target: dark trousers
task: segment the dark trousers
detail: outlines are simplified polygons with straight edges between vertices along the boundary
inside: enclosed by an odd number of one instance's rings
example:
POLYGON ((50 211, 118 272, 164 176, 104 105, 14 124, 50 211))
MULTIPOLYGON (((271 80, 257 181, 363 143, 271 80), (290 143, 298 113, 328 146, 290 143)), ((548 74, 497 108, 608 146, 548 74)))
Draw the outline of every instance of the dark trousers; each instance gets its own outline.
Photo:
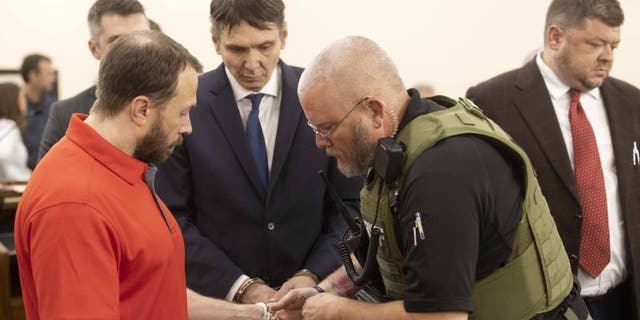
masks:
POLYGON ((631 308, 632 303, 631 298, 630 283, 629 279, 621 284, 614 288, 609 290, 606 294, 596 297, 583 297, 591 315, 594 320, 627 320, 632 319, 633 315, 631 308))

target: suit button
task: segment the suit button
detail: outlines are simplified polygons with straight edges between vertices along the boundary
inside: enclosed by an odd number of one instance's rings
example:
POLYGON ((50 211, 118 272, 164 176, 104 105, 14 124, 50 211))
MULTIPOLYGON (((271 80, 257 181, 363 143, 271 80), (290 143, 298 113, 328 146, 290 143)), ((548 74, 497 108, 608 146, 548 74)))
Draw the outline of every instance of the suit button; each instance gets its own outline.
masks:
POLYGON ((270 221, 267 225, 267 229, 270 231, 276 230, 275 229, 275 223, 271 222, 270 221))
POLYGON ((575 218, 579 221, 582 220, 583 217, 582 214, 576 214, 575 218))
POLYGON ((570 257, 572 260, 578 260, 578 256, 575 254, 571 254, 570 257))

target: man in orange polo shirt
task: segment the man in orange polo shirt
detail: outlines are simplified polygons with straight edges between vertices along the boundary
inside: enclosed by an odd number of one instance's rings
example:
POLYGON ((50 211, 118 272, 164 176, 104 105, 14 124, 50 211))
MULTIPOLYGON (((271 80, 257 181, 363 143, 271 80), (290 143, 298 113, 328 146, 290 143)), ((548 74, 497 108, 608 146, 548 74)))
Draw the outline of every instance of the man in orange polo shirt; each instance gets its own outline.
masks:
POLYGON ((191 133, 189 111, 196 103, 197 74, 201 69, 200 63, 184 47, 161 33, 144 31, 123 36, 114 42, 101 61, 96 102, 90 115, 75 114, 63 139, 55 145, 33 173, 19 206, 15 223, 15 238, 23 296, 28 319, 187 319, 187 303, 184 267, 184 247, 181 232, 170 212, 153 191, 154 164, 167 158, 184 134, 191 133))

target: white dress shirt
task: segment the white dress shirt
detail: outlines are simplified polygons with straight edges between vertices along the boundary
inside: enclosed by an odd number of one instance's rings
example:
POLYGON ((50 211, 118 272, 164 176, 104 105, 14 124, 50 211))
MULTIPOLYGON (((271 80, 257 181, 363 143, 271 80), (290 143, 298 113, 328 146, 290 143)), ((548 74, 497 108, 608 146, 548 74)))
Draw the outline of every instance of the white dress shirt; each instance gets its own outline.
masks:
MULTIPOLYGON (((281 80, 281 70, 278 65, 269 80, 259 92, 250 91, 240 85, 226 66, 225 71, 230 83, 245 130, 246 131, 248 116, 252 108, 251 101, 247 96, 253 94, 260 93, 264 94, 259 107, 259 119, 265 141, 268 163, 268 170, 271 170, 281 106, 282 95, 281 80)), ((225 300, 232 301, 236 293, 244 281, 250 278, 243 273, 233 284, 225 297, 225 300)))
POLYGON ((31 171, 27 166, 28 153, 21 136, 20 131, 16 123, 12 120, 4 118, 0 120, 0 182, 5 181, 26 181, 30 178, 31 171))
MULTIPOLYGON (((624 222, 621 214, 618 187, 618 182, 608 118, 602 97, 599 88, 595 88, 589 91, 581 93, 580 102, 594 132, 605 182, 610 241, 610 261, 599 276, 594 279, 579 268, 578 278, 582 287, 581 296, 595 296, 604 294, 610 289, 615 287, 627 278, 625 238, 624 229, 624 222)), ((564 84, 558 77, 543 61, 540 52, 536 58, 537 65, 540 70, 551 99, 573 169, 574 156, 571 129, 569 119, 570 97, 569 92, 571 88, 564 84)))

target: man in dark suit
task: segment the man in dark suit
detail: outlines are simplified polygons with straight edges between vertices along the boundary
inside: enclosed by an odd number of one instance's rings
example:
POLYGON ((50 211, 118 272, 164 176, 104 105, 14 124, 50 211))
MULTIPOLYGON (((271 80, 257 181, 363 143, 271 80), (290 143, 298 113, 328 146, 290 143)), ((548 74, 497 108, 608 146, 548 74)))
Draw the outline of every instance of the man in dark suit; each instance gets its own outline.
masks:
POLYGON ((218 68, 200 76, 197 96, 198 104, 191 112, 193 132, 165 163, 160 165, 157 183, 158 193, 177 217, 185 237, 188 288, 204 295, 244 303, 264 302, 276 299, 292 288, 311 287, 341 264, 335 246, 345 229, 344 223, 333 204, 327 201, 325 186, 317 171, 325 170, 343 198, 356 214, 361 179, 347 180, 339 174, 335 164, 322 151, 315 148, 315 135, 308 127, 298 99, 296 89, 302 69, 285 64, 279 57, 287 38, 287 26, 284 20, 284 5, 281 0, 213 0, 210 7, 213 43, 223 62, 218 68))
POLYGON ((28 159, 27 164, 30 169, 34 169, 37 162, 38 154, 38 149, 50 111, 51 104, 55 102, 57 98, 51 93, 54 86, 55 78, 55 72, 50 58, 40 54, 30 54, 25 57, 21 66, 20 72, 25 84, 24 89, 27 101, 26 126, 22 135, 23 140, 28 152, 28 159))
MULTIPOLYGON (((109 44, 121 35, 143 30, 149 30, 149 24, 142 4, 136 0, 97 0, 90 9, 88 16, 88 23, 91 37, 87 44, 92 54, 97 60, 101 59, 109 44)), ((73 113, 81 113, 88 114, 96 99, 96 86, 92 86, 73 97, 54 103, 51 107, 38 152, 38 161, 45 155, 54 144, 64 136, 73 113)))
POLYGON ((537 171, 539 180, 571 260, 573 270, 581 283, 583 295, 594 319, 637 319, 640 303, 640 159, 637 146, 640 141, 640 90, 625 82, 608 76, 613 62, 613 53, 620 41, 620 28, 625 18, 617 0, 554 0, 549 7, 546 20, 544 49, 535 59, 518 69, 503 74, 469 89, 467 95, 520 144, 529 155, 537 171))

